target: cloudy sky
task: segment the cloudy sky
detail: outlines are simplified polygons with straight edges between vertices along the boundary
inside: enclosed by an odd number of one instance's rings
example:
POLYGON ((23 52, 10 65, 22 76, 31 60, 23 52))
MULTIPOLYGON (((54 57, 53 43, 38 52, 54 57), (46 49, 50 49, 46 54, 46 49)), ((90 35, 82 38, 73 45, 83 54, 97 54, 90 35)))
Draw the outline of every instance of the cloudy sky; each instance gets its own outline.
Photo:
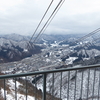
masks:
MULTIPOLYGON (((80 33, 80 34, 84 33, 88 33, 100 27, 100 0, 65 0, 65 1, 61 8, 56 15, 49 26, 48 27, 45 32, 47 34, 55 34, 59 33, 64 34, 69 34, 73 33, 75 34, 80 33)), ((32 35, 39 22, 47 8, 51 1, 52 0, 0 0, 0 34, 5 34, 16 33, 24 35, 32 35)), ((40 27, 40 30, 48 18, 60 0, 54 0, 53 4, 48 12, 46 17, 40 27)))

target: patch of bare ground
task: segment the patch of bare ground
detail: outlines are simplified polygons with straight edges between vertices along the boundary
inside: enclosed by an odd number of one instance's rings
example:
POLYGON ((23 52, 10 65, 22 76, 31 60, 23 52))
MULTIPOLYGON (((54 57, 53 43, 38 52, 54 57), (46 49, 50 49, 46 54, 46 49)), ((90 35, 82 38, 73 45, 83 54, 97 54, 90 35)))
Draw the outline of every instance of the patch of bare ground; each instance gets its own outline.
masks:
MULTIPOLYGON (((42 92, 43 91, 39 90, 28 81, 20 79, 20 80, 17 81, 19 82, 23 85, 20 85, 18 90, 20 94, 21 94, 25 95, 26 93, 26 86, 27 88, 27 95, 33 96, 39 100, 42 100, 42 92), (27 86, 26 84, 27 82, 27 86)), ((46 95, 47 100, 52 100, 52 98, 55 100, 62 100, 60 99, 55 97, 48 93, 46 95)))
MULTIPOLYGON (((4 81, 3 79, 0 79, 0 100, 4 100, 3 95, 2 97, 1 89, 4 89, 4 81)), ((7 87, 6 88, 8 92, 10 90, 9 87, 7 87)), ((0 75, 4 75, 4 74, 0 72, 0 75)), ((7 81, 7 80, 6 79, 6 81, 7 81)), ((6 86, 6 83, 5 85, 6 86)))
POLYGON ((0 92, 0 100, 4 100, 3 96, 2 95, 1 90, 0 92))

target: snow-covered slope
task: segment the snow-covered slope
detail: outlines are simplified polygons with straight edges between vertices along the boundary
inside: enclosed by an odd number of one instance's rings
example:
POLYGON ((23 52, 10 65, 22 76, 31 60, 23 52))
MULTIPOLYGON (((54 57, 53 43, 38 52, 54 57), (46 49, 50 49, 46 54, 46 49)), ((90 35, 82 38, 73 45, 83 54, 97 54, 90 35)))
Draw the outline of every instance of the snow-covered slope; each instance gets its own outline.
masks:
POLYGON ((0 35, 0 37, 11 40, 19 42, 17 41, 27 41, 31 38, 29 36, 25 36, 14 33, 10 34, 2 35, 0 35))
MULTIPOLYGON (((25 94, 21 94, 20 91, 16 92, 15 91, 15 84, 14 80, 10 80, 12 79, 8 80, 6 85, 9 86, 7 88, 9 89, 5 91, 6 95, 6 100, 14 100, 15 98, 15 93, 17 97, 17 100, 26 100, 26 98, 25 94)), ((0 90, 0 94, 1 98, 5 98, 4 93, 4 88, 1 88, 0 90)), ((16 82, 16 89, 19 90, 21 86, 22 87, 24 85, 18 82, 16 82)), ((28 95, 27 98, 29 100, 35 100, 35 97, 33 96, 28 95)), ((23 88, 23 90, 24 90, 24 89, 23 88)))
MULTIPOLYGON (((60 92, 61 94, 61 96, 62 100, 92 100, 92 96, 93 98, 93 100, 98 100, 98 94, 99 88, 98 88, 100 84, 99 83, 99 79, 100 71, 99 73, 98 69, 94 75, 94 70, 92 70, 94 69, 90 70, 90 75, 88 78, 89 72, 89 70, 85 70, 77 71, 77 74, 76 71, 64 72, 62 74, 62 79, 61 78, 61 73, 54 73, 54 85, 52 81, 53 79, 53 74, 48 74, 47 77, 47 92, 52 94, 52 89, 54 92, 53 91, 54 96, 59 97, 60 97, 60 92), (83 74, 83 79, 82 76, 82 72, 83 74), (95 76, 95 80, 94 78, 95 76), (62 81, 61 83, 61 79, 62 81)), ((41 89, 42 82, 43 80, 42 79, 38 81, 38 85, 41 89)))
POLYGON ((41 52, 42 46, 30 44, 28 41, 23 41, 17 42, 15 41, 2 38, 0 38, 0 62, 3 63, 1 62, 6 62, 20 60, 26 57, 31 56, 34 54, 39 53, 41 52))

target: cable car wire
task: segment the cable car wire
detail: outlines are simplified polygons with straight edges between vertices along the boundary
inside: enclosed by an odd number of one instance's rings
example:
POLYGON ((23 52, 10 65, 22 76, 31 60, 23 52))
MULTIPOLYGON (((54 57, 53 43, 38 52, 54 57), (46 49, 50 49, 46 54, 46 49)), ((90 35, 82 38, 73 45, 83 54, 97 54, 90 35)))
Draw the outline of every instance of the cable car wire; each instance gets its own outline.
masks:
POLYGON ((49 22, 52 17, 55 13, 56 11, 59 7, 63 0, 60 0, 60 1, 50 16, 46 22, 43 27, 40 31, 37 36, 34 40, 33 43, 35 43, 35 42, 39 36, 45 28, 46 26, 49 22))
POLYGON ((36 31, 37 31, 39 27, 46 15, 52 4, 54 0, 52 0, 49 5, 42 18, 39 23, 32 36, 29 41, 30 43, 33 37, 36 33, 36 31))
MULTIPOLYGON (((53 16, 50 20, 49 22, 41 34, 40 37, 42 36, 47 28, 50 24, 53 19, 61 7, 65 1, 66 0, 64 0, 59 7, 53 16)), ((38 37, 38 39, 39 39, 39 38, 38 37)))

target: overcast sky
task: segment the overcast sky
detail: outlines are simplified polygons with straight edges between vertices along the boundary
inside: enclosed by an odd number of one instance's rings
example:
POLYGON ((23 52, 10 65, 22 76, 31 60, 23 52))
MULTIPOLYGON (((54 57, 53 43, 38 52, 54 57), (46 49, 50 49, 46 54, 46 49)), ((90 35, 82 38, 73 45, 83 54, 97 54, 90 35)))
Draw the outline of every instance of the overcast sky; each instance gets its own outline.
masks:
MULTIPOLYGON (((63 34, 80 33, 80 34, 84 33, 88 33, 100 27, 100 0, 65 0, 65 1, 61 8, 54 18, 49 26, 45 32, 47 34, 55 34, 59 33, 63 34)), ((51 1, 52 0, 0 0, 0 34, 19 33, 17 34, 28 35, 32 35, 39 22, 47 8, 51 1)), ((49 12, 48 12, 46 17, 43 22, 44 23, 50 15, 60 0, 54 0, 53 4, 51 7, 49 12)), ((43 25, 44 24, 40 25, 43 26, 43 25)))

